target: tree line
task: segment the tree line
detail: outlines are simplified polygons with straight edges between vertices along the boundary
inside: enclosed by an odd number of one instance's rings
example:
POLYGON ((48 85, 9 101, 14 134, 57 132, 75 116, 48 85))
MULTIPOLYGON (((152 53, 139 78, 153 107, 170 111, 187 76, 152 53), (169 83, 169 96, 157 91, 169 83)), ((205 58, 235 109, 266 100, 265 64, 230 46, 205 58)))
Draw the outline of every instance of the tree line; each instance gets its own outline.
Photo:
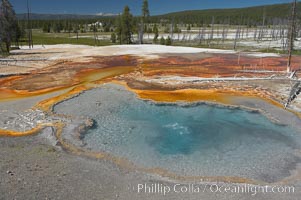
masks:
MULTIPOLYGON (((273 29, 272 37, 276 39, 279 37, 284 38, 287 36, 285 32, 289 16, 290 4, 272 5, 272 6, 235 9, 195 11, 186 11, 157 16, 151 16, 147 0, 143 0, 141 8, 141 14, 138 16, 133 16, 128 6, 124 7, 122 14, 117 16, 93 18, 94 19, 72 19, 50 20, 17 20, 12 7, 8 0, 2 0, 0 14, 0 34, 1 50, 9 52, 9 48, 12 42, 19 43, 20 39, 28 35, 31 29, 39 29, 46 33, 77 33, 94 32, 95 37, 97 32, 111 32, 111 42, 121 44, 130 44, 135 42, 133 35, 137 35, 137 43, 144 44, 143 37, 146 34, 153 33, 153 42, 157 43, 170 45, 173 41, 174 35, 181 33, 184 29, 188 35, 192 29, 199 30, 199 43, 202 44, 205 40, 204 35, 211 33, 209 38, 207 38, 207 43, 213 39, 213 33, 217 31, 217 33, 221 32, 224 41, 228 33, 231 26, 237 29, 236 34, 234 48, 235 50, 237 40, 248 34, 249 27, 255 29, 254 39, 261 40, 269 29, 273 29), (167 38, 159 37, 159 26, 161 31, 169 34, 167 38), (220 25, 216 29, 215 25, 220 25)), ((297 30, 300 30, 300 11, 297 16, 297 30)), ((298 3, 296 10, 300 10, 301 3, 298 3)))

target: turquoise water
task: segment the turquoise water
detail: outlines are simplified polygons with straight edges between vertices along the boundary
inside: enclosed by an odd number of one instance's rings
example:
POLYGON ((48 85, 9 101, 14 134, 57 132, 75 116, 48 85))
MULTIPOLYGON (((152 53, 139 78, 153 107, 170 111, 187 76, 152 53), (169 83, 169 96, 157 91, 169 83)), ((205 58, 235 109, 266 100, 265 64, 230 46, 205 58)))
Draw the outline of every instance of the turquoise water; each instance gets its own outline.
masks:
POLYGON ((300 133, 288 126, 278 125, 272 122, 260 113, 243 110, 203 104, 158 104, 137 99, 133 94, 116 85, 109 85, 100 89, 88 91, 78 97, 55 106, 55 111, 73 115, 87 116, 96 120, 96 127, 88 131, 84 138, 85 148, 98 151, 105 151, 121 157, 125 157, 136 164, 147 168, 158 167, 169 170, 180 175, 209 176, 236 176, 273 182, 289 175, 289 171, 295 168, 300 159, 295 153, 301 148, 301 142, 300 133))

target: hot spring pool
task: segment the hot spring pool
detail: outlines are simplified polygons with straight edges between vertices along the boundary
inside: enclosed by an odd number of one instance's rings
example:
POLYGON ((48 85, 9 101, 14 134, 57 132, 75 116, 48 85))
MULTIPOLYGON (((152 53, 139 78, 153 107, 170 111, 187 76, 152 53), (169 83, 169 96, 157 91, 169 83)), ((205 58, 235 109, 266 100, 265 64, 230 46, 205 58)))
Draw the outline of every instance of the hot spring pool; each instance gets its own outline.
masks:
POLYGON ((61 103, 55 106, 55 112, 78 116, 86 116, 95 120, 96 124, 95 128, 89 130, 83 139, 86 144, 84 148, 96 151, 104 151, 119 157, 124 157, 139 166, 150 168, 158 167, 180 175, 189 176, 233 176, 273 182, 290 175, 290 170, 294 169, 300 160, 296 152, 300 151, 301 145, 301 134, 290 126, 278 125, 259 113, 225 107, 202 104, 158 104, 137 99, 134 94, 117 85, 108 84, 100 88, 87 91, 77 97, 61 103))

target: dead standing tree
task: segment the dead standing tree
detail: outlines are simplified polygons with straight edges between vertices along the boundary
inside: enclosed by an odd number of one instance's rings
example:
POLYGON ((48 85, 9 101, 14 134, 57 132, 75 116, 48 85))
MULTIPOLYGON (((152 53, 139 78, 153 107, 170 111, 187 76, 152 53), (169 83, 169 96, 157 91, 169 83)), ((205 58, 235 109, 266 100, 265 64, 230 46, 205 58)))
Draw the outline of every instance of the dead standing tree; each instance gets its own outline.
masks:
POLYGON ((94 37, 94 44, 96 47, 98 43, 98 39, 97 30, 98 32, 97 27, 97 22, 93 25, 92 25, 94 37))
POLYGON ((222 38, 221 36, 222 40, 222 43, 224 43, 226 36, 226 28, 227 24, 224 20, 224 23, 222 29, 222 38))
POLYGON ((204 40, 205 40, 206 29, 205 24, 202 24, 202 26, 200 38, 200 44, 202 45, 204 40))
POLYGON ((242 19, 244 18, 241 17, 240 23, 237 27, 237 28, 234 41, 233 49, 236 50, 237 48, 237 44, 238 40, 240 37, 242 25, 242 19))
POLYGON ((264 35, 265 27, 266 18, 265 9, 263 12, 262 25, 258 36, 258 40, 262 41, 261 40, 263 39, 264 35))
POLYGON ((174 28, 174 19, 172 19, 170 26, 170 36, 171 42, 173 42, 173 38, 174 28))
POLYGON ((294 48, 294 42, 296 34, 296 14, 297 4, 297 0, 294 0, 292 4, 292 10, 290 18, 288 34, 288 54, 287 71, 288 73, 291 72, 291 66, 292 52, 294 48))
POLYGON ((30 15, 31 11, 30 13, 29 1, 27 0, 27 23, 28 39, 28 45, 30 49, 33 48, 33 42, 32 31, 32 27, 30 17, 30 15))
POLYGON ((250 20, 250 18, 247 19, 246 30, 246 38, 250 37, 249 36, 250 20))
POLYGON ((284 52, 287 48, 287 34, 288 36, 287 29, 287 19, 283 19, 281 24, 280 35, 282 49, 284 52))
POLYGON ((211 25, 211 30, 208 42, 209 48, 211 45, 211 43, 214 38, 214 28, 215 18, 213 15, 211 25))
POLYGON ((234 42, 233 49, 236 50, 237 48, 237 44, 240 33, 240 31, 241 27, 239 26, 238 25, 236 32, 234 42))
POLYGON ((227 40, 230 27, 231 20, 230 17, 227 19, 225 19, 222 26, 221 39, 222 44, 226 43, 225 42, 225 40, 227 40))

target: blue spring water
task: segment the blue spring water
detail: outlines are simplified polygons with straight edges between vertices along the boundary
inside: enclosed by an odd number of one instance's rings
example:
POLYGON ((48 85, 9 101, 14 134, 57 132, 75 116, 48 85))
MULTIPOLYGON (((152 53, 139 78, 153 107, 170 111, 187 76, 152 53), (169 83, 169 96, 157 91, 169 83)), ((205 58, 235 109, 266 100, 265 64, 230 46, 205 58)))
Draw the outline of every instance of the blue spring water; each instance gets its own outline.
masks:
POLYGON ((135 95, 120 86, 111 84, 102 88, 88 91, 78 97, 59 104, 55 108, 55 112, 76 115, 91 117, 96 121, 96 127, 88 131, 84 138, 85 148, 97 151, 104 151, 120 157, 124 157, 136 164, 147 168, 158 167, 165 169, 180 175, 199 176, 235 176, 273 182, 289 175, 291 169, 295 168, 300 159, 295 153, 301 148, 301 138, 299 132, 288 126, 278 125, 272 122, 260 113, 243 110, 203 104, 158 104, 137 99, 135 95))

